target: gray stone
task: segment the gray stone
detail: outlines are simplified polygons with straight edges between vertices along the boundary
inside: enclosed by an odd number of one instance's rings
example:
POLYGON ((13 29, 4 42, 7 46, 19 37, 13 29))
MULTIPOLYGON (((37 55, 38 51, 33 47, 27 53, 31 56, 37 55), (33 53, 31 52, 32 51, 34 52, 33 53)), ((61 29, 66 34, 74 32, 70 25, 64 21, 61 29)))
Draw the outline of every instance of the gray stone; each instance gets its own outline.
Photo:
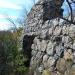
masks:
POLYGON ((56 54, 59 56, 61 56, 61 54, 64 50, 64 48, 60 45, 58 46, 56 46, 56 54))
POLYGON ((41 74, 37 68, 34 72, 34 75, 41 75, 41 74))
POLYGON ((46 38, 48 34, 48 30, 46 29, 42 30, 41 33, 40 38, 45 39, 46 38))
POLYGON ((41 42, 38 41, 37 46, 37 50, 41 51, 41 42))
POLYGON ((68 43, 69 41, 69 36, 63 36, 62 39, 63 44, 64 43, 68 43))
POLYGON ((40 52, 38 52, 36 56, 36 60, 38 60, 40 57, 42 53, 40 52))
POLYGON ((66 22, 62 19, 60 19, 59 22, 59 26, 64 26, 62 25, 66 22))
POLYGON ((35 50, 33 49, 35 49, 35 44, 32 44, 31 49, 35 50))
POLYGON ((71 26, 70 25, 69 32, 69 36, 73 38, 75 37, 75 25, 71 26))
POLYGON ((38 70, 41 74, 43 72, 44 68, 43 64, 42 66, 41 64, 39 68, 38 66, 38 70))
POLYGON ((43 62, 44 68, 47 68, 48 66, 47 62, 48 60, 48 55, 44 55, 43 58, 43 62))
POLYGON ((75 63, 75 50, 73 53, 73 63, 75 63))
POLYGON ((69 48, 73 48, 73 45, 70 43, 66 43, 68 44, 64 44, 64 47, 69 48))
POLYGON ((54 56, 55 61, 56 60, 60 57, 56 54, 54 56))
POLYGON ((63 26, 63 30, 62 31, 63 35, 67 35, 69 32, 69 27, 63 26))
POLYGON ((37 51, 38 49, 36 44, 32 44, 31 49, 37 51))
MULTIPOLYGON (((34 43, 36 48, 35 49, 40 51, 41 49, 41 43, 39 38, 38 40, 37 36, 34 40, 34 43)), ((34 46, 33 45, 33 47, 34 47, 34 46)))
POLYGON ((43 58, 43 63, 47 62, 48 58, 48 55, 44 55, 43 58))
POLYGON ((53 28, 49 28, 49 32, 48 30, 49 35, 52 35, 53 31, 53 28))
POLYGON ((62 30, 61 27, 57 26, 54 31, 53 35, 57 36, 60 35, 62 30))
POLYGON ((54 57, 49 57, 47 64, 48 64, 48 67, 50 67, 54 66, 55 62, 55 61, 54 57))
POLYGON ((36 50, 32 50, 32 56, 36 56, 37 52, 36 50))
POLYGON ((44 40, 42 40, 41 45, 41 51, 45 51, 46 50, 47 42, 44 40))
POLYGON ((46 51, 48 55, 53 55, 54 50, 53 52, 53 50, 54 46, 52 42, 50 40, 47 46, 47 50, 46 51))
POLYGON ((73 48, 75 51, 75 41, 73 44, 73 48))
POLYGON ((52 20, 53 25, 55 26, 59 24, 58 19, 53 19, 55 20, 52 20))
POLYGON ((34 64, 34 57, 31 58, 30 66, 31 68, 34 64))
POLYGON ((39 40, 36 36, 33 41, 34 44, 37 44, 37 40, 38 42, 39 40))

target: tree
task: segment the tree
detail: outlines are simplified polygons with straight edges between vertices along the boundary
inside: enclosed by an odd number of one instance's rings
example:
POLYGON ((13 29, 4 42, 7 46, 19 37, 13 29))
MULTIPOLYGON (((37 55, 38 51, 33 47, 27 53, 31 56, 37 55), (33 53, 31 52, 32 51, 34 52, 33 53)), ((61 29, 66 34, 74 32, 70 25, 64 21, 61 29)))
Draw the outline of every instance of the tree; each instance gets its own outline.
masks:
POLYGON ((20 46, 16 38, 17 36, 17 39, 20 35, 21 28, 20 31, 18 28, 17 33, 18 31, 19 35, 15 32, 11 33, 10 31, 5 32, 5 31, 0 32, 0 66, 1 64, 0 69, 0 75, 6 75, 7 72, 7 75, 11 75, 13 73, 17 75, 17 74, 20 75, 18 74, 23 75, 24 75, 24 74, 27 70, 28 68, 24 66, 25 61, 27 60, 23 55, 23 54, 22 50, 19 51, 20 46))

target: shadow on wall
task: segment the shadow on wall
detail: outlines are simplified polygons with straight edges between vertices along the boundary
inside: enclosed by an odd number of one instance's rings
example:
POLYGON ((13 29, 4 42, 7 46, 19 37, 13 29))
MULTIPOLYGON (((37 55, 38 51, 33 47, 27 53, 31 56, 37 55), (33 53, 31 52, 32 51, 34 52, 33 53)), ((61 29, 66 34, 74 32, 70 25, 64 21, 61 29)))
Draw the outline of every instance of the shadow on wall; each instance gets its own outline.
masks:
POLYGON ((33 43, 33 41, 35 37, 35 35, 25 35, 23 39, 23 53, 24 55, 27 59, 27 61, 23 64, 27 67, 31 66, 30 65, 31 57, 32 57, 31 53, 32 51, 31 46, 33 43))
POLYGON ((43 19, 44 21, 53 19, 59 17, 63 17, 63 11, 64 11, 61 7, 63 4, 64 0, 54 0, 50 1, 46 0, 48 1, 44 1, 43 6, 43 11, 44 11, 43 15, 43 19))

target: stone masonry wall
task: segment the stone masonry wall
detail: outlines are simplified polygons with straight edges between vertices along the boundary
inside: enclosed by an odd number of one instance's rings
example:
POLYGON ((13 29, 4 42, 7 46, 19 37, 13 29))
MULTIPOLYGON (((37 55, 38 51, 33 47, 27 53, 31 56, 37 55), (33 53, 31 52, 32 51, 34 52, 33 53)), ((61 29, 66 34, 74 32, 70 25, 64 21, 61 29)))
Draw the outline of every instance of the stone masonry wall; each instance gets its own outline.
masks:
MULTIPOLYGON (((58 26, 53 27, 53 26, 50 28, 46 30, 43 30, 41 31, 42 33, 36 37, 35 38, 34 40, 31 49, 32 47, 32 57, 30 67, 36 71, 34 71, 36 74, 33 75, 42 75, 37 73, 41 73, 44 72, 42 71, 48 70, 54 73, 56 73, 54 74, 51 75, 57 75, 55 74, 62 73, 58 75, 62 75, 72 75, 72 74, 69 74, 72 69, 70 68, 73 68, 74 70, 75 71, 75 26, 74 25, 68 26, 70 25, 65 26, 63 25, 62 27, 57 25, 58 26), (69 73, 67 74, 65 73, 67 72, 69 71, 69 73)), ((74 74, 73 75, 74 75, 75 75, 75 73, 74 71, 74 74)))
MULTIPOLYGON (((75 25, 71 24, 70 24, 67 22, 61 19, 57 18, 50 20, 45 21, 44 24, 42 24, 43 20, 42 16, 43 12, 42 6, 36 4, 31 10, 27 18, 26 22, 25 31, 25 35, 36 35, 33 41, 33 43, 31 47, 32 49, 32 53, 31 51, 32 56, 30 64, 30 68, 31 72, 30 73, 34 75, 75 75, 75 25)), ((37 2, 40 3, 42 3, 42 1, 37 2)))

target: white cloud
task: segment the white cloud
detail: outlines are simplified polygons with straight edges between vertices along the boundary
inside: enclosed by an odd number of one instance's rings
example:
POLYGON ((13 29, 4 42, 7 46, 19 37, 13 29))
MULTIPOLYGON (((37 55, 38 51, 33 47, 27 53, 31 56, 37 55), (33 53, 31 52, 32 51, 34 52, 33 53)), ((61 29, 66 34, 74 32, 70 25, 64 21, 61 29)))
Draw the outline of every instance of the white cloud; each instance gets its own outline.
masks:
POLYGON ((15 16, 8 16, 1 14, 0 15, 0 19, 5 19, 9 17, 11 19, 17 19, 17 17, 15 16))
POLYGON ((10 28, 10 24, 7 22, 0 22, 0 30, 8 30, 10 28))
POLYGON ((17 10, 22 9, 20 6, 12 3, 4 0, 5 1, 0 0, 0 8, 6 8, 17 9, 17 10))
POLYGON ((0 30, 7 30, 14 27, 14 25, 9 22, 0 22, 0 30))

